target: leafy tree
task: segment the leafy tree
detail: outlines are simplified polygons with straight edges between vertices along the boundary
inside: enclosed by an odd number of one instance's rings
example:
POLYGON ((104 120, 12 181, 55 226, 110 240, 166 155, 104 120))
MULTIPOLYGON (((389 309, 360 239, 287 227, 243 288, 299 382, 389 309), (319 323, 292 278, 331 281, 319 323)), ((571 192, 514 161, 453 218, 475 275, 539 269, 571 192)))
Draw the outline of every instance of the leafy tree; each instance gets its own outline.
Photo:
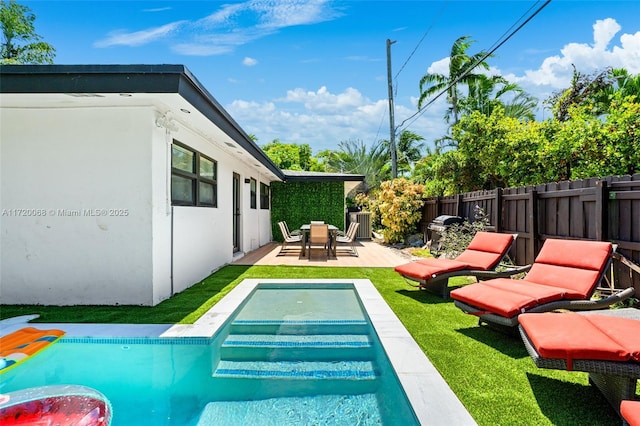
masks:
POLYGON ((458 85, 465 84, 472 84, 475 80, 479 79, 481 74, 475 74, 470 71, 474 68, 479 67, 486 70, 490 69, 487 62, 481 59, 486 56, 486 52, 482 51, 470 56, 467 52, 473 42, 469 36, 462 36, 455 41, 451 48, 448 75, 440 74, 427 74, 422 77, 420 81, 420 96, 418 102, 418 106, 420 109, 427 99, 432 96, 445 90, 447 91, 447 101, 450 105, 446 118, 448 123, 452 117, 453 124, 457 123, 459 118, 459 100, 462 96, 458 85))
POLYGON ((281 142, 277 139, 275 139, 270 143, 266 144, 262 148, 267 155, 279 168, 287 170, 310 170, 314 163, 311 153, 311 147, 307 144, 286 144, 281 142))
POLYGON ((574 66, 572 81, 569 88, 555 93, 544 102, 551 106, 555 119, 560 122, 565 121, 569 119, 569 109, 575 105, 581 105, 587 103, 591 105, 593 115, 601 115, 607 107, 602 107, 603 101, 602 94, 607 92, 614 82, 610 68, 593 75, 586 75, 578 72, 574 66))
POLYGON ((14 0, 7 1, 0 1, 0 22, 2 33, 2 43, 0 47, 0 63, 5 64, 37 64, 52 63, 55 56, 55 50, 53 46, 43 41, 41 36, 36 34, 34 22, 36 18, 29 8, 14 1, 14 0))
POLYGON ((344 173, 360 174, 365 176, 363 192, 368 192, 373 188, 378 187, 382 181, 389 179, 391 175, 390 164, 390 158, 387 144, 382 141, 375 143, 370 147, 367 147, 362 140, 349 140, 341 141, 338 145, 339 151, 326 150, 318 153, 318 157, 324 161, 326 171, 344 173))

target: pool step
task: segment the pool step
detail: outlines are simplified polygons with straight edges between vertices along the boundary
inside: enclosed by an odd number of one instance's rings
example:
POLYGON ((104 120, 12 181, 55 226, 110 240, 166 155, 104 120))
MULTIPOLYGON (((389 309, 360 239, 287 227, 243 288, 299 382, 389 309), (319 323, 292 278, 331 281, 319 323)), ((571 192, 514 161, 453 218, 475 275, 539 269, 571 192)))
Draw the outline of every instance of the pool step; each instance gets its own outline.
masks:
POLYGON ((379 376, 372 361, 305 362, 301 362, 237 361, 220 360, 212 376, 217 378, 272 379, 309 380, 374 380, 379 376))
POLYGON ((334 335, 330 334, 310 335, 242 334, 230 334, 222 344, 220 353, 221 359, 230 360, 336 360, 344 359, 357 360, 369 360, 374 357, 373 346, 368 335, 364 334, 345 334, 334 335))
POLYGON ((231 323, 230 330, 230 334, 277 334, 281 335, 285 334, 300 335, 337 334, 368 334, 368 325, 366 320, 236 320, 231 323))

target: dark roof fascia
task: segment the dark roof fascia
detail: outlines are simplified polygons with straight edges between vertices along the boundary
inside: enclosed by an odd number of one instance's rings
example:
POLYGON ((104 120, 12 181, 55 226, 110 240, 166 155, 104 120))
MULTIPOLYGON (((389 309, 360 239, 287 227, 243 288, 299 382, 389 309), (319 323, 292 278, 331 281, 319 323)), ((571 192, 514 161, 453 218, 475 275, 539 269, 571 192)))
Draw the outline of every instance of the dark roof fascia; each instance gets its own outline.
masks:
POLYGON ((252 156, 266 167, 280 179, 284 179, 284 174, 244 131, 184 65, 0 65, 0 93, 9 94, 82 93, 176 93, 180 95, 235 141, 252 156))
POLYGON ((292 174, 288 174, 284 170, 284 177, 287 182, 321 182, 338 181, 342 182, 351 181, 364 181, 365 177, 364 175, 348 174, 333 174, 329 173, 323 174, 310 174, 304 175, 292 174))

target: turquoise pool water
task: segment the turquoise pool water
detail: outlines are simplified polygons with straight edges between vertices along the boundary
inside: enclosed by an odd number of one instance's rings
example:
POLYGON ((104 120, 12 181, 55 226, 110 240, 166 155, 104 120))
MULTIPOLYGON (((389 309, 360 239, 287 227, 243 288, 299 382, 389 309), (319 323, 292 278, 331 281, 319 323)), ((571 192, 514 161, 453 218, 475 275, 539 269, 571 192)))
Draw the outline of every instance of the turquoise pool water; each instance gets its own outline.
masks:
POLYGON ((346 284, 306 285, 281 287, 275 284, 260 284, 212 338, 66 338, 25 364, 3 375, 0 392, 52 384, 80 384, 97 389, 108 397, 113 406, 113 425, 232 425, 410 425, 418 423, 353 286, 346 284))

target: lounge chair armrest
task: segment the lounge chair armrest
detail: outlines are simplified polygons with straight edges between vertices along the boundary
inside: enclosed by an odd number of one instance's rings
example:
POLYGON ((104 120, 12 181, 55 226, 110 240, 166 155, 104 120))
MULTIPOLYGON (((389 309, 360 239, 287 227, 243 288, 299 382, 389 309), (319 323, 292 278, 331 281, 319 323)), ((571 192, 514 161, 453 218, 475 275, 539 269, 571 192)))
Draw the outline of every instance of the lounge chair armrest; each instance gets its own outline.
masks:
POLYGON ((544 304, 529 310, 528 312, 547 312, 558 309, 581 310, 594 310, 607 308, 614 304, 625 300, 631 297, 635 294, 635 290, 632 286, 621 291, 604 298, 596 300, 566 300, 544 304))
POLYGON ((630 270, 634 271, 639 274, 640 274, 640 266, 637 265, 623 255, 617 252, 613 252, 613 258, 626 266, 630 268, 630 270))

